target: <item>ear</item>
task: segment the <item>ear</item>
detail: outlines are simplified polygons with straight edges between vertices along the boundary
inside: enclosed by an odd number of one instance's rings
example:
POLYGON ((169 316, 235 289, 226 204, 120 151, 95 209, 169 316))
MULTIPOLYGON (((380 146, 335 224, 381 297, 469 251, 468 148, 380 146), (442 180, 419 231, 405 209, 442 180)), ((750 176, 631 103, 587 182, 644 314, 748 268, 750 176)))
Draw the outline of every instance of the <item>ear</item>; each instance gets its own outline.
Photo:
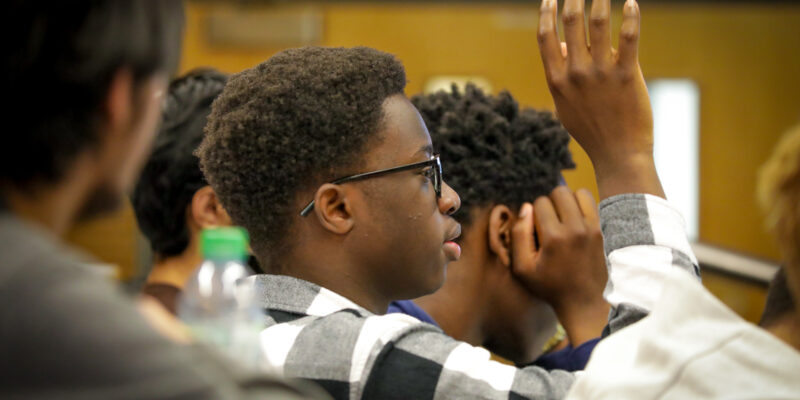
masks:
POLYGON ((345 234, 352 230, 354 223, 350 201, 346 195, 346 191, 342 186, 326 183, 319 187, 315 195, 314 215, 324 228, 336 234, 345 234))
POLYGON ((500 261, 504 266, 509 267, 511 264, 511 230, 513 223, 513 214, 507 206, 503 205, 494 205, 489 213, 488 234, 489 246, 490 250, 500 261))
POLYGON ((218 226, 228 226, 232 225, 232 221, 226 211, 222 206, 217 197, 213 189, 207 185, 196 191, 192 199, 190 206, 190 216, 196 226, 200 229, 218 226))
POLYGON ((105 118, 106 129, 102 130, 108 132, 112 135, 118 135, 125 132, 129 126, 134 113, 134 96, 133 77, 131 73, 128 69, 120 69, 115 72, 108 87, 107 95, 104 104, 105 118))

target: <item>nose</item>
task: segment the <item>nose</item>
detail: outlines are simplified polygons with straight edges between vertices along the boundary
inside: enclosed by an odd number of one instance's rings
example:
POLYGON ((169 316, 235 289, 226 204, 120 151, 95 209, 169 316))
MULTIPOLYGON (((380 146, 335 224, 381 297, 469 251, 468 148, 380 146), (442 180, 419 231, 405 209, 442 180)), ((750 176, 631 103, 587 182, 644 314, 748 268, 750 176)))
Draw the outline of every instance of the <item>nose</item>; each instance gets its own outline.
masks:
POLYGON ((446 215, 452 215, 459 209, 461 205, 461 201, 459 196, 449 185, 442 181, 442 194, 438 201, 438 205, 441 212, 446 215))

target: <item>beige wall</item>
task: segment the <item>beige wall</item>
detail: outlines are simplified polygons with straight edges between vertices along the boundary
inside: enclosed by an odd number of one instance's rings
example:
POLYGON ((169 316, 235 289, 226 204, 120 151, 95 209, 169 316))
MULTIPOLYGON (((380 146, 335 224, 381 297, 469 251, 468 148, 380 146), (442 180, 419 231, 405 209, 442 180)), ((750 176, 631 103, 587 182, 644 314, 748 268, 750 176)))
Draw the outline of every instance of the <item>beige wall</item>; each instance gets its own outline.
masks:
MULTIPOLYGON (((700 236, 702 240, 762 257, 778 259, 777 250, 764 232, 754 198, 756 171, 780 135, 800 117, 800 6, 744 5, 642 4, 643 28, 640 55, 646 78, 683 77, 694 79, 701 89, 700 191, 700 236)), ((535 37, 537 11, 534 5, 446 5, 402 4, 372 5, 365 2, 351 4, 311 5, 322 13, 324 23, 323 44, 338 46, 368 45, 396 54, 405 64, 408 75, 408 94, 420 92, 427 79, 437 75, 478 75, 487 78, 496 90, 507 88, 525 105, 552 108, 552 102, 544 82, 535 37)), ((280 49, 275 47, 217 48, 207 42, 206 17, 231 6, 189 2, 188 6, 186 39, 181 70, 208 65, 232 73, 256 64, 280 49)), ((75 232, 73 238, 105 259, 122 265, 124 271, 129 271, 135 261, 130 244, 134 239, 129 211, 75 232)), ((579 168, 566 174, 570 186, 595 188, 592 170, 584 153, 573 143, 572 148, 579 168)), ((715 293, 729 295, 731 304, 744 292, 722 277, 715 281, 715 293)), ((763 300, 763 289, 756 290, 760 297, 737 309, 758 308, 763 300)))

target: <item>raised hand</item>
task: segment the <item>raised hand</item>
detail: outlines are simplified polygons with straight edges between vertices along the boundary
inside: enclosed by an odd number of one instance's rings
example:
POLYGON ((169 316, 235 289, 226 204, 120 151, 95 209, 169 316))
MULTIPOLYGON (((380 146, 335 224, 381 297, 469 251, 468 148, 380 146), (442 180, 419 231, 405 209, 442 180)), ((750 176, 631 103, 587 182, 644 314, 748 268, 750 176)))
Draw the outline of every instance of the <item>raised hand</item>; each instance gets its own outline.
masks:
POLYGON ((584 0, 565 0, 562 17, 566 44, 559 43, 557 28, 557 0, 543 0, 540 12, 538 40, 548 84, 561 122, 588 154, 595 168, 601 198, 628 192, 648 193, 665 197, 655 170, 653 158, 653 130, 652 109, 637 54, 640 29, 640 11, 635 0, 625 2, 618 51, 611 47, 610 18, 610 0, 593 0, 589 21, 589 44, 586 40, 584 0))

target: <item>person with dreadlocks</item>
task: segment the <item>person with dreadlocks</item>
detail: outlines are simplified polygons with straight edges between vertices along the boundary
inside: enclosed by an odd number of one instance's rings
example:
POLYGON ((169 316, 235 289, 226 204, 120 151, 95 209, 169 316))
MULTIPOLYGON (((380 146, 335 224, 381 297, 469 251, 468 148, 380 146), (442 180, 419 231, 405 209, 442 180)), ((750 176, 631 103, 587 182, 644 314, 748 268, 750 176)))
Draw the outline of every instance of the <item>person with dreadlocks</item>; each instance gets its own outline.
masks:
POLYGON ((436 150, 447 163, 447 181, 461 197, 461 207, 453 216, 462 226, 462 235, 457 241, 462 247, 461 259, 450 264, 443 287, 433 294, 411 301, 394 302, 389 311, 407 312, 419 305, 424 316, 428 315, 450 336, 487 349, 519 365, 532 363, 551 369, 578 370, 583 368, 606 322, 609 307, 601 296, 607 276, 602 245, 585 254, 586 265, 595 283, 580 314, 563 321, 571 346, 538 359, 546 343, 556 330, 556 317, 546 300, 533 294, 512 272, 511 229, 524 202, 549 194, 560 182, 562 169, 575 167, 568 149, 569 134, 550 112, 521 108, 508 91, 492 97, 470 83, 462 93, 454 84, 452 91, 413 96, 411 100, 420 113, 429 131, 436 150))

